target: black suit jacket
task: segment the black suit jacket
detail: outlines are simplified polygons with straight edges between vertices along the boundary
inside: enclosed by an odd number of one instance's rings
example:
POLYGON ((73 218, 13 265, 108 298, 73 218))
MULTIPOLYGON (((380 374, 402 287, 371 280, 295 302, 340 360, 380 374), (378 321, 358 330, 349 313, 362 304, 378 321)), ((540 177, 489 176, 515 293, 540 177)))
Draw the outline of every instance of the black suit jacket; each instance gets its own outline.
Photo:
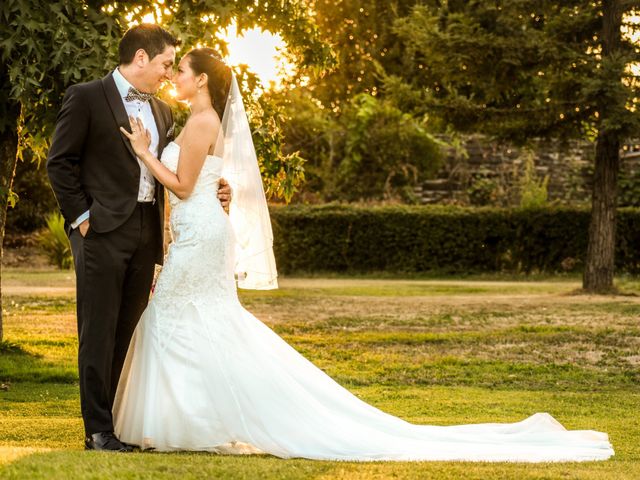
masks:
MULTIPOLYGON (((101 79, 69 87, 65 95, 62 107, 58 115, 54 134, 47 161, 47 169, 51 184, 65 221, 65 226, 70 234, 70 226, 84 211, 89 210, 92 231, 102 233, 114 230, 127 220, 136 206, 140 179, 140 168, 130 142, 119 130, 120 126, 130 129, 127 113, 111 73, 101 79)), ((159 134, 158 154, 172 139, 166 135, 173 123, 172 113, 168 105, 153 97, 151 107, 159 134)), ((160 218, 158 236, 160 240, 156 259, 156 263, 162 264, 164 188, 156 180, 155 207, 160 218)))

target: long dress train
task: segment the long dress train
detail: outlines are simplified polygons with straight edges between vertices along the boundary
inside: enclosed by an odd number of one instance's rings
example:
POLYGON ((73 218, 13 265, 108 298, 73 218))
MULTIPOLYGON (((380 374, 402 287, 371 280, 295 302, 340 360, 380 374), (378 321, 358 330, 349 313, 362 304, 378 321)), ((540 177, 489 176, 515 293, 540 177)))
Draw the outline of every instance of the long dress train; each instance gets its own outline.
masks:
MULTIPOLYGON (((590 430, 568 431, 548 413, 538 413, 518 423, 504 424, 495 423, 452 426, 415 425, 385 413, 355 397, 306 359, 239 304, 233 271, 234 264, 233 233, 227 216, 216 199, 216 186, 222 167, 221 157, 208 156, 191 197, 183 201, 170 194, 173 241, 150 302, 134 334, 116 396, 113 413, 117 435, 126 442, 161 451, 190 450, 230 453, 268 453, 282 458, 301 457, 312 459, 369 461, 378 460, 449 460, 533 462, 603 460, 614 454, 606 434, 590 430)), ((163 164, 176 171, 180 146, 170 142, 162 155, 163 164)))

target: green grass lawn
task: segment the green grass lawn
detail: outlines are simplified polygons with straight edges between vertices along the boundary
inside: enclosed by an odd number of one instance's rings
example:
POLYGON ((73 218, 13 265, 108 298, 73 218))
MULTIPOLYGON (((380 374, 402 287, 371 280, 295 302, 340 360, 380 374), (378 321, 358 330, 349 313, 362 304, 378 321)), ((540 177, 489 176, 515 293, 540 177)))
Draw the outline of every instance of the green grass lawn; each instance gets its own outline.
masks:
POLYGON ((338 478, 593 479, 640 479, 640 313, 639 280, 631 278, 621 279, 618 286, 629 295, 610 297, 574 295, 580 280, 574 277, 529 279, 482 277, 460 279, 334 278, 283 278, 280 291, 241 293, 244 305, 318 366, 367 402, 412 422, 444 425, 462 423, 518 421, 538 411, 550 412, 569 429, 594 429, 608 432, 617 455, 606 462, 546 464, 435 462, 381 462, 367 463, 282 460, 267 456, 238 457, 191 453, 168 454, 144 453, 121 455, 83 452, 76 365, 76 335, 72 276, 67 272, 12 270, 3 272, 5 342, 0 346, 0 478, 204 478, 331 479, 338 478))

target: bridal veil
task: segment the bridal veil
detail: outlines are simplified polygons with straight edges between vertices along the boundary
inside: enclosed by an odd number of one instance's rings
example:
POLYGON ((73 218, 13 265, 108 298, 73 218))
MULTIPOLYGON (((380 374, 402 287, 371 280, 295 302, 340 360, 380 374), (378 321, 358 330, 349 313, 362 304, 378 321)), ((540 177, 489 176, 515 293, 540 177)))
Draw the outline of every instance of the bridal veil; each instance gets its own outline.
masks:
POLYGON ((232 75, 231 83, 222 120, 222 127, 216 144, 215 155, 223 158, 222 177, 228 181, 232 188, 233 196, 229 211, 229 216, 236 239, 236 266, 235 271, 238 281, 238 287, 246 289, 277 289, 277 273, 273 249, 273 234, 262 180, 250 128, 236 76, 232 75))

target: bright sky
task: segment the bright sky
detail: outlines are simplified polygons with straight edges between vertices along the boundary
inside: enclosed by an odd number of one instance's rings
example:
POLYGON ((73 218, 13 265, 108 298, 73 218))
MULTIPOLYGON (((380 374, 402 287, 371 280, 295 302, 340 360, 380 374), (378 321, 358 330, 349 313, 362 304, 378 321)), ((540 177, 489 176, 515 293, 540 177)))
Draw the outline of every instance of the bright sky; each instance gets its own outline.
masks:
POLYGON ((266 88, 279 86, 283 73, 292 71, 293 66, 279 54, 286 49, 286 45, 279 34, 275 34, 256 28, 244 31, 238 36, 236 24, 232 24, 219 38, 228 43, 229 55, 225 60, 231 65, 247 64, 254 73, 256 73, 266 88))
MULTIPOLYGON (((630 23, 632 23, 635 27, 634 31, 627 28, 623 28, 623 32, 625 36, 629 37, 635 45, 640 45, 640 12, 633 12, 635 13, 629 16, 625 20, 630 23)), ((640 77, 640 64, 636 63, 630 65, 630 69, 633 74, 640 77)))
MULTIPOLYGON (((291 72, 294 68, 281 54, 286 48, 286 44, 279 35, 257 28, 249 29, 238 34, 235 21, 230 27, 217 36, 228 44, 229 55, 223 60, 233 67, 244 63, 258 76, 265 88, 271 88, 278 87, 283 76, 291 72)), ((152 14, 148 14, 142 20, 147 23, 155 23, 157 18, 152 14)))

